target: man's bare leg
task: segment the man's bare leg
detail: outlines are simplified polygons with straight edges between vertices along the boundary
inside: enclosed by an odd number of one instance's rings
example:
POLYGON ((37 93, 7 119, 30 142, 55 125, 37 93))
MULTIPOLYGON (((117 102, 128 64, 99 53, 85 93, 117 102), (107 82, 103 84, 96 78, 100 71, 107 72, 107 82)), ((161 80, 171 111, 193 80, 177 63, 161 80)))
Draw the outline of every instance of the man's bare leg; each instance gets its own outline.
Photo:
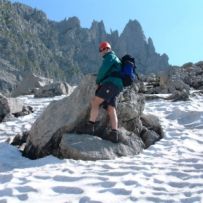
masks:
POLYGON ((95 96, 94 97, 91 102, 91 106, 90 115, 89 121, 94 122, 96 121, 97 117, 98 117, 100 104, 105 100, 99 97, 95 96))
POLYGON ((107 110, 110 120, 112 130, 117 130, 118 128, 118 122, 117 113, 115 107, 109 105, 107 109, 107 110))

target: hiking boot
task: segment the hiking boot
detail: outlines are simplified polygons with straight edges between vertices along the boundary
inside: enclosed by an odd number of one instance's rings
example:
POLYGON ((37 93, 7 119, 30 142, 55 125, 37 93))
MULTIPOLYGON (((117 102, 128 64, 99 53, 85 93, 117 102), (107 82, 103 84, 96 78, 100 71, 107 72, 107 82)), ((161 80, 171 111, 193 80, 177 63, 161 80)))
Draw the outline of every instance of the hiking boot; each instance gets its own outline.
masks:
POLYGON ((76 128, 75 131, 77 134, 85 134, 94 135, 95 133, 95 124, 90 122, 89 122, 87 123, 86 123, 83 125, 76 128))
POLYGON ((111 130, 109 134, 107 135, 106 139, 114 143, 118 143, 119 141, 119 132, 116 130, 111 130))

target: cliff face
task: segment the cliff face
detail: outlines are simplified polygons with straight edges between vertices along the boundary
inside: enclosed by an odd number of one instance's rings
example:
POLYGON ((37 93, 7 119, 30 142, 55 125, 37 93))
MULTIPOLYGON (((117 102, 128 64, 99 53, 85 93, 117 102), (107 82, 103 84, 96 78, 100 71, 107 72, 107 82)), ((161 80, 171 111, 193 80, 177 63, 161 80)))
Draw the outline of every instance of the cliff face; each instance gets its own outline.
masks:
POLYGON ((98 53, 98 43, 104 40, 107 40, 111 43, 113 48, 120 57, 128 52, 135 57, 140 72, 145 73, 156 72, 160 70, 164 70, 169 68, 168 59, 167 54, 161 55, 157 53, 156 54, 152 39, 146 40, 140 24, 135 19, 134 21, 130 20, 123 31, 120 36, 117 31, 106 33, 104 23, 93 21, 92 25, 89 29, 85 28, 81 28, 79 19, 76 16, 59 22, 50 21, 43 12, 18 3, 13 4, 6 0, 1 0, 0 5, 0 58, 9 62, 14 67, 21 72, 29 70, 37 74, 47 77, 51 77, 56 79, 65 80, 69 82, 78 82, 82 74, 91 73, 89 72, 96 73, 101 62, 101 59, 98 53))

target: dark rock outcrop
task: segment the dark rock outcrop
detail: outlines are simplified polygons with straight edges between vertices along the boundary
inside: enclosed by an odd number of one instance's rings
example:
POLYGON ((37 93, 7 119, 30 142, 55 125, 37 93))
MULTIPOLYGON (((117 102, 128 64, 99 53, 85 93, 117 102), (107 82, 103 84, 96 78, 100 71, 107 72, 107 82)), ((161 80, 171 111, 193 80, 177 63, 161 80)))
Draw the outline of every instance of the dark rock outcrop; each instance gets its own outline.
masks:
POLYGON ((142 89, 140 87, 140 92, 151 94, 168 93, 172 93, 174 98, 176 101, 175 97, 179 99, 184 100, 188 98, 189 96, 189 92, 191 88, 199 90, 203 89, 203 62, 199 62, 195 64, 191 63, 184 64, 182 67, 172 67, 170 70, 166 71, 162 71, 157 74, 150 74, 152 75, 142 77, 142 79, 145 84, 142 89))

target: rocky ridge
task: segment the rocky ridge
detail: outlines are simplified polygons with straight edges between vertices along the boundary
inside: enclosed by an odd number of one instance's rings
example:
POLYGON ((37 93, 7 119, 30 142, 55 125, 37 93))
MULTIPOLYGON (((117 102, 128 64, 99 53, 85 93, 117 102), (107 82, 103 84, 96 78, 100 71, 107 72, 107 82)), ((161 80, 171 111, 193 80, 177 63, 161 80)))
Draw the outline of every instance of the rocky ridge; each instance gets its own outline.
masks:
POLYGON ((135 20, 130 20, 125 27, 120 36, 117 31, 106 32, 104 22, 93 21, 90 28, 81 28, 80 21, 77 17, 73 17, 57 22, 47 19, 46 15, 41 11, 19 3, 12 3, 7 0, 2 0, 0 4, 0 47, 1 51, 0 56, 0 60, 6 61, 18 71, 11 73, 7 71, 2 63, 0 63, 0 69, 5 71, 8 76, 7 85, 3 84, 3 80, 0 86, 2 91, 7 88, 12 89, 15 81, 20 79, 19 75, 28 70, 38 75, 59 80, 63 80, 71 84, 78 83, 83 75, 89 73, 96 73, 102 60, 97 52, 99 41, 108 40, 112 45, 113 48, 120 57, 127 53, 132 54, 136 59, 136 63, 140 72, 146 73, 155 72, 169 68, 168 59, 166 54, 161 55, 156 52, 151 38, 147 39, 146 38, 139 22, 135 20), (14 78, 12 80, 8 78, 14 78))

